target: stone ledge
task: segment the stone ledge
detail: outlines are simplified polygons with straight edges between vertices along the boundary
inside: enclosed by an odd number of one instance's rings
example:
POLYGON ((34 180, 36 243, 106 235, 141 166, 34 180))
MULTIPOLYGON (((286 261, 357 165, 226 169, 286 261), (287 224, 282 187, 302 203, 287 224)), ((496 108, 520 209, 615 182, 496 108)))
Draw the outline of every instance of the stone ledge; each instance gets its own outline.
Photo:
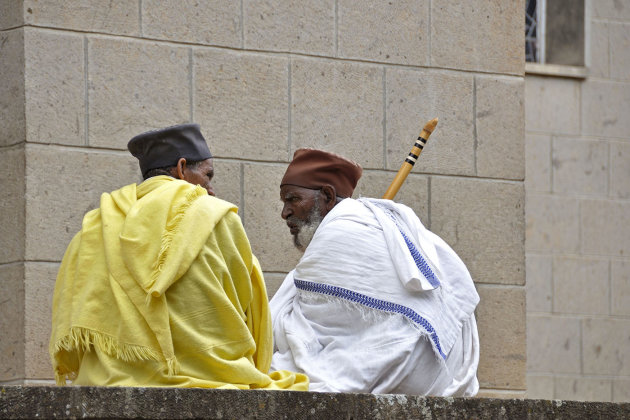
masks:
POLYGON ((160 418, 178 419, 199 418, 253 418, 266 419, 299 418, 393 419, 398 418, 456 418, 479 419, 491 418, 520 419, 563 418, 614 419, 630 418, 630 403, 618 403, 534 400, 513 400, 470 398, 444 398, 397 395, 346 394, 276 391, 253 391, 197 389, 76 387, 17 386, 0 387, 0 418, 99 418, 103 419, 160 418))

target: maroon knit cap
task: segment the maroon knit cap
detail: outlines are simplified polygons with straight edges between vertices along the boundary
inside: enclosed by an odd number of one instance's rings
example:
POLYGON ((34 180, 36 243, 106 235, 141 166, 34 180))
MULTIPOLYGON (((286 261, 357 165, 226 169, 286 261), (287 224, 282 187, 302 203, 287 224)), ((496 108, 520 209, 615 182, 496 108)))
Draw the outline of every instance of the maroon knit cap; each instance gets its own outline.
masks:
POLYGON ((312 189, 318 189, 325 185, 331 185, 335 187, 337 196, 344 198, 351 197, 358 181, 362 174, 362 169, 360 165, 341 156, 320 150, 307 148, 303 148, 295 151, 292 162, 289 165, 281 182, 281 186, 286 185, 292 185, 312 189))

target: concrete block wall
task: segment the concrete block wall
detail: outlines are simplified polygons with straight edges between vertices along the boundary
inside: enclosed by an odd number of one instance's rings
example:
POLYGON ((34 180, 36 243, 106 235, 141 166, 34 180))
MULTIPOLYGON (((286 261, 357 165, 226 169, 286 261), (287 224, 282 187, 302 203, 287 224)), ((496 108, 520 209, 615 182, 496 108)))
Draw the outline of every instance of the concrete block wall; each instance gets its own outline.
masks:
POLYGON ((630 68, 630 1, 588 1, 590 19, 587 23, 587 47, 591 52, 589 75, 585 80, 527 75, 525 84, 526 122, 526 244, 527 292, 527 385, 529 397, 625 402, 630 401, 630 68))
POLYGON ((51 296, 59 263, 85 212, 98 205, 99 195, 140 179, 135 160, 125 150, 130 137, 146 130, 191 121, 199 123, 215 156, 217 195, 237 204, 254 250, 262 264, 271 295, 300 257, 280 216, 279 181, 296 147, 321 147, 361 162, 365 171, 355 195, 381 197, 424 124, 436 116, 441 120, 418 164, 396 198, 416 211, 426 225, 445 239, 465 260, 477 284, 482 300, 477 313, 482 347, 479 374, 483 396, 523 397, 525 392, 524 105, 523 2, 484 0, 318 1, 187 1, 123 0, 111 3, 94 0, 13 0, 0 2, 0 142, 2 164, 0 280, 10 299, 0 301, 3 346, 0 350, 0 383, 48 381, 52 375, 47 356, 51 296))

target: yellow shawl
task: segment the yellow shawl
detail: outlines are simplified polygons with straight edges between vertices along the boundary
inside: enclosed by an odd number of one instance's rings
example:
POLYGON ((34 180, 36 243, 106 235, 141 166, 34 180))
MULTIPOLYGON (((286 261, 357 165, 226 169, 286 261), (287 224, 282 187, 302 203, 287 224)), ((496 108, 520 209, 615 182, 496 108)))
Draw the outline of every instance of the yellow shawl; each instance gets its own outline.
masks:
POLYGON ((208 195, 203 188, 164 176, 149 179, 138 186, 133 184, 101 196, 100 208, 85 214, 81 231, 74 237, 65 253, 58 275, 53 298, 52 332, 49 349, 58 385, 69 379, 80 385, 228 387, 307 390, 309 381, 304 375, 283 371, 268 374, 272 352, 272 333, 266 291, 260 267, 251 249, 234 205, 208 195))

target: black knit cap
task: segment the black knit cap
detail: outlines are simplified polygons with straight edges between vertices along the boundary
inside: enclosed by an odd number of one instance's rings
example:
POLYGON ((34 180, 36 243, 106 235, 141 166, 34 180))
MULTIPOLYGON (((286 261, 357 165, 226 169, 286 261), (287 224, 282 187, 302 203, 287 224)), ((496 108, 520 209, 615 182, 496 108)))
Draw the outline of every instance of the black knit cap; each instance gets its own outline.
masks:
POLYGON ((212 156, 198 124, 181 124, 157 130, 145 132, 132 138, 127 145, 129 152, 138 159, 143 176, 152 169, 175 166, 180 158, 184 158, 188 161, 195 162, 211 158, 212 156))

